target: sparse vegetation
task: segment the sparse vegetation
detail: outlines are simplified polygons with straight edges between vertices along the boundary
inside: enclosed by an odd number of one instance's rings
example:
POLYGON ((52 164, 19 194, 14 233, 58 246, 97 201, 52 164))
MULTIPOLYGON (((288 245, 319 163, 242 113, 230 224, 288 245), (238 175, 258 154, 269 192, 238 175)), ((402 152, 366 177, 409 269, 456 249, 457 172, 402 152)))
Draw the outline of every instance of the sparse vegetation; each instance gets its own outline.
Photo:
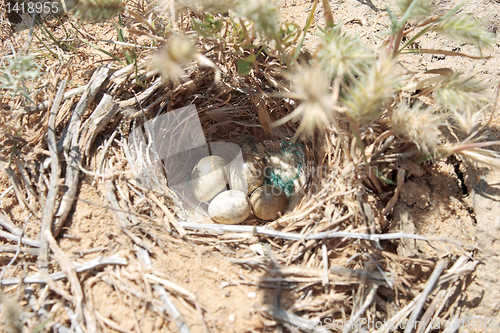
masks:
MULTIPOLYGON (((399 61, 415 54, 431 54, 482 59, 484 51, 494 43, 494 37, 458 7, 437 13, 428 0, 397 0, 394 7, 387 6, 388 30, 379 35, 386 41, 378 52, 369 51, 358 38, 349 35, 341 22, 334 22, 328 0, 313 1, 305 25, 281 20, 279 2, 268 0, 160 0, 156 2, 109 0, 80 0, 73 12, 53 19, 62 24, 64 34, 45 20, 32 30, 23 50, 5 51, 0 61, 0 207, 20 207, 28 213, 25 222, 14 219, 15 213, 0 210, 0 223, 5 230, 0 250, 12 260, 0 277, 5 285, 25 285, 17 280, 34 276, 27 295, 3 288, 3 292, 19 299, 18 321, 4 316, 4 326, 16 332, 58 330, 63 325, 84 333, 108 329, 126 331, 94 310, 91 288, 97 282, 147 304, 142 311, 163 317, 168 323, 159 327, 188 332, 191 323, 201 320, 206 331, 226 331, 222 324, 209 321, 212 315, 194 292, 175 285, 150 262, 188 244, 235 256, 233 262, 261 274, 248 285, 292 289, 287 310, 280 308, 278 291, 277 302, 262 301, 260 331, 267 332, 267 326, 289 329, 294 324, 331 318, 343 322, 365 316, 377 321, 412 322, 425 308, 426 319, 449 320, 456 303, 443 305, 452 293, 461 293, 461 284, 478 263, 458 240, 444 240, 464 255, 445 266, 438 258, 409 258, 396 255, 379 242, 403 238, 431 242, 421 235, 387 233, 390 216, 407 176, 420 166, 453 156, 500 170, 500 156, 491 148, 500 142, 483 140, 483 131, 492 118, 497 106, 489 84, 448 68, 417 72, 405 69, 399 61), (154 136, 148 135, 140 154, 128 150, 129 137, 142 127, 150 135, 147 121, 172 110, 195 103, 208 141, 232 141, 265 151, 265 144, 305 146, 302 166, 305 182, 295 189, 296 207, 278 219, 265 225, 256 220, 249 226, 203 226, 192 223, 178 198, 162 178, 160 160, 153 148, 154 136), (96 204, 112 211, 117 221, 111 229, 120 233, 119 242, 108 236, 114 247, 100 250, 109 269, 89 274, 101 263, 77 264, 52 240, 71 220, 71 211, 78 199, 82 178, 106 200, 96 204), (105 57, 102 67, 95 66, 86 81, 73 82, 64 60, 91 51, 105 57), (418 42, 430 33, 475 47, 478 54, 466 54, 456 51, 420 48, 418 42), (89 33, 88 22, 117 33, 113 40, 89 33), (316 24, 319 43, 314 51, 304 49, 305 38, 316 24), (377 300, 393 306, 390 310, 377 308, 374 299, 381 288, 386 293, 377 300), (439 298, 430 291, 434 288, 444 300, 439 308, 439 298), (450 274, 446 279, 439 279, 444 269, 450 274), (429 297, 431 303, 411 301, 429 297), (411 168, 399 167, 398 162, 410 164, 411 168), (182 300, 172 303, 169 294, 182 300), (180 316, 179 303, 187 310, 180 316), (414 282, 410 293, 404 288, 414 282), (69 283, 55 283, 64 277, 69 283), (32 266, 40 273, 32 275, 32 266)), ((139 330, 138 317, 131 328, 139 330)))

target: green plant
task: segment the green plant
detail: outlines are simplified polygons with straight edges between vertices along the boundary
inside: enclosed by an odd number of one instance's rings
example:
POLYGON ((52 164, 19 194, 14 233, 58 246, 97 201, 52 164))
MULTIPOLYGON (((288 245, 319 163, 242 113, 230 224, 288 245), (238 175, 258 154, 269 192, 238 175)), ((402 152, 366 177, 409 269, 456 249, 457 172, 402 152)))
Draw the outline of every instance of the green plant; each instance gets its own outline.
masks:
POLYGON ((39 66, 35 61, 35 57, 30 54, 26 55, 18 55, 14 57, 6 57, 2 59, 4 64, 0 68, 0 89, 5 89, 15 96, 21 94, 28 100, 30 100, 30 93, 26 83, 27 80, 33 81, 40 75, 41 71, 39 66))
MULTIPOLYGON (((279 18, 278 2, 261 0, 252 1, 236 0, 209 1, 189 0, 159 0, 155 10, 173 20, 183 15, 190 16, 190 25, 171 25, 164 48, 156 54, 154 64, 167 79, 179 83, 186 78, 185 67, 193 62, 216 69, 216 82, 220 76, 218 67, 198 50, 197 43, 209 44, 223 52, 229 51, 240 75, 245 76, 257 69, 260 55, 277 58, 281 61, 286 81, 276 85, 281 88, 281 95, 299 102, 290 114, 275 122, 272 126, 280 126, 291 120, 300 122, 292 140, 324 132, 329 128, 340 134, 340 124, 347 123, 363 156, 364 162, 368 163, 365 150, 364 134, 368 128, 383 126, 406 142, 412 142, 425 159, 443 157, 443 146, 450 143, 442 139, 441 128, 451 126, 465 135, 473 130, 481 114, 490 110, 491 99, 487 94, 487 85, 454 71, 437 71, 432 78, 417 79, 416 73, 404 74, 398 68, 397 59, 409 53, 429 53, 478 58, 474 56, 446 50, 415 48, 415 43, 425 34, 433 32, 455 41, 475 45, 480 53, 494 42, 493 36, 479 27, 479 23, 466 15, 457 15, 460 5, 440 14, 434 14, 432 5, 426 0, 397 0, 395 10, 386 8, 390 22, 387 37, 387 53, 377 54, 368 52, 358 39, 343 32, 341 24, 335 24, 328 1, 322 1, 325 23, 320 32, 321 43, 310 62, 298 65, 297 61, 306 35, 310 27, 319 2, 315 0, 304 29, 291 22, 284 22, 279 18), (422 101, 424 97, 431 101, 430 106, 422 101)), ((80 3, 77 14, 85 18, 101 19, 112 17, 126 10, 121 1, 111 0, 88 0, 80 3), (100 13, 90 8, 91 4, 100 8, 100 13)), ((126 53, 127 62, 131 63, 133 55, 126 53)), ((122 31, 117 28, 119 39, 124 40, 122 31)), ((136 14, 131 15, 147 26, 136 14)))

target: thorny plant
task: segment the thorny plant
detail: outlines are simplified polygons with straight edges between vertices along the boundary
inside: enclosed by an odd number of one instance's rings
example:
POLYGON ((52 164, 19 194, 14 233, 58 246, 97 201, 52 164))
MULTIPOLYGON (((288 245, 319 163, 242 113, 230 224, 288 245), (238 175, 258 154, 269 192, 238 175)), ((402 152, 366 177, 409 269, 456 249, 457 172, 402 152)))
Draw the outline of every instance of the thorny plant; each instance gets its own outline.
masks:
MULTIPOLYGON (((163 9, 169 8, 171 14, 176 15, 180 12, 190 10, 194 13, 191 23, 192 30, 180 32, 190 35, 193 46, 198 39, 206 43, 217 41, 225 47, 231 48, 239 57, 237 63, 240 75, 247 75, 253 70, 258 71, 257 59, 260 53, 278 57, 285 66, 285 76, 290 86, 281 86, 282 96, 294 99, 299 103, 293 112, 272 124, 277 127, 291 120, 301 121, 293 139, 324 133, 327 127, 340 134, 340 124, 347 122, 361 150, 366 164, 362 133, 364 128, 382 123, 390 125, 390 130, 402 140, 412 142, 422 154, 420 161, 445 157, 455 153, 467 158, 493 166, 498 166, 496 153, 477 148, 473 143, 478 140, 478 124, 482 115, 491 115, 494 111, 493 100, 488 94, 489 86, 471 77, 446 69, 427 72, 434 77, 419 80, 416 84, 411 84, 414 74, 403 75, 397 66, 397 59, 409 53, 427 53, 478 58, 474 56, 443 50, 412 48, 425 33, 435 32, 453 41, 471 44, 477 48, 482 56, 482 50, 494 42, 493 36, 482 29, 477 21, 467 15, 459 14, 460 5, 442 14, 433 15, 433 7, 428 0, 398 0, 394 11, 387 7, 390 20, 390 29, 384 34, 388 36, 385 53, 373 54, 364 48, 358 38, 353 38, 342 32, 342 25, 334 23, 328 1, 323 1, 326 25, 320 28, 321 44, 308 63, 299 65, 297 61, 302 43, 311 24, 318 2, 314 2, 306 27, 302 30, 293 23, 279 21, 276 3, 271 1, 242 1, 220 2, 216 7, 211 2, 189 1, 166 1, 160 1, 163 9), (449 143, 445 140, 441 132, 443 128, 451 128, 469 137, 462 142, 449 143), (432 101, 430 105, 424 103, 424 97, 432 101)), ((162 72, 175 80, 181 76, 179 69, 185 64, 183 55, 175 56, 175 52, 181 52, 183 48, 174 47, 177 39, 172 39, 166 47, 171 56, 164 58, 163 64, 178 64, 177 69, 162 72)), ((168 69, 166 65, 159 68, 168 69)))
MULTIPOLYGON (((433 7, 429 0, 397 0, 395 10, 386 8, 390 21, 385 50, 379 54, 373 54, 364 48, 358 38, 353 38, 342 32, 342 25, 334 23, 328 1, 322 0, 326 26, 320 28, 321 43, 310 61, 299 65, 298 60, 304 40, 320 1, 315 0, 304 29, 293 22, 280 21, 278 2, 263 0, 250 1, 238 0, 207 1, 191 0, 160 0, 140 11, 135 4, 126 4, 120 0, 81 0, 75 8, 75 14, 83 19, 106 20, 127 13, 145 27, 152 38, 165 45, 155 56, 154 64, 165 78, 178 84, 187 78, 184 68, 196 61, 200 65, 216 69, 216 81, 220 80, 220 72, 215 63, 200 52, 195 45, 205 45, 232 51, 240 75, 244 76, 258 70, 259 55, 280 59, 286 84, 277 84, 283 96, 296 100, 298 104, 293 112, 272 125, 279 126, 291 120, 299 120, 300 124, 293 139, 324 133, 329 128, 340 134, 340 124, 347 122, 367 164, 362 134, 365 128, 381 123, 386 124, 403 141, 413 142, 422 155, 421 160, 436 159, 455 153, 492 166, 491 160, 496 154, 477 149, 470 145, 478 140, 478 123, 482 116, 494 112, 493 100, 487 94, 489 87, 484 83, 448 69, 433 70, 425 74, 435 75, 411 84, 414 73, 403 75, 397 66, 397 59, 409 53, 426 53, 468 57, 474 56, 443 50, 413 48, 419 38, 432 31, 454 41, 474 45, 480 53, 494 42, 493 36, 482 29, 477 21, 464 14, 458 14, 460 5, 440 14, 433 14, 433 7), (447 143, 440 131, 444 128, 451 128, 469 136, 462 142, 447 143), (190 24, 179 23, 178 17, 190 17, 190 24), (168 24, 157 24, 163 18, 168 24), (466 152, 475 148, 474 155, 466 152)), ((9 79, 7 88, 23 89, 9 79)), ((137 61, 135 53, 133 59, 127 57, 128 64, 137 61)), ((120 41, 125 41, 122 34, 120 41)))

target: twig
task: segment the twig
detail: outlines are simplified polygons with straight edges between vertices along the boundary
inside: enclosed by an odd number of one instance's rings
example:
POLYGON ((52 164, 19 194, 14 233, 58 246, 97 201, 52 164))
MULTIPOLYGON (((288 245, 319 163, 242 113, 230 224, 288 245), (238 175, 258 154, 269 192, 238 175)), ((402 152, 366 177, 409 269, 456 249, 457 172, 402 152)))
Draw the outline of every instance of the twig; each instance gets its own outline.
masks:
POLYGON ((329 277, 328 258, 328 250, 326 244, 322 244, 323 265, 323 287, 327 288, 329 285, 329 277))
POLYGON ((307 332, 318 333, 329 333, 330 331, 322 326, 320 321, 318 319, 314 320, 310 319, 310 320, 306 319, 294 314, 276 307, 270 306, 265 306, 260 310, 269 316, 273 319, 286 324, 291 325, 294 329, 300 328, 307 332))
MULTIPOLYGON (((439 277, 437 284, 439 287, 448 282, 453 278, 457 278, 461 276, 469 274, 474 271, 478 263, 477 261, 473 261, 466 264, 465 263, 468 259, 466 255, 462 255, 454 264, 448 271, 447 273, 439 277)), ((403 319, 405 317, 410 314, 414 306, 420 301, 423 296, 423 292, 419 294, 397 313, 387 321, 395 324, 389 326, 398 326, 403 319)), ((387 333, 391 327, 385 326, 373 332, 376 333, 387 333)))
POLYGON ((380 234, 366 234, 353 232, 339 231, 332 231, 310 234, 306 236, 296 233, 277 231, 268 227, 251 226, 231 225, 209 224, 203 224, 188 222, 179 222, 180 225, 186 229, 212 231, 221 233, 226 232, 251 233, 251 234, 262 235, 297 241, 308 240, 316 240, 336 238, 345 238, 360 239, 374 241, 400 239, 406 238, 426 241, 435 240, 447 242, 462 246, 463 245, 455 241, 444 238, 433 238, 431 239, 420 235, 403 233, 403 232, 380 234))
POLYGON ((21 229, 16 226, 11 222, 9 217, 2 213, 0 213, 0 225, 2 226, 15 236, 19 236, 23 233, 21 229))
POLYGON ((9 262, 2 270, 0 274, 0 281, 2 280, 4 275, 7 270, 17 259, 21 250, 21 240, 24 233, 22 233, 17 237, 19 237, 16 251, 14 256, 9 262))
MULTIPOLYGON (((47 134, 46 138, 51 160, 51 168, 50 185, 45 202, 41 223, 41 228, 40 233, 43 235, 47 230, 51 230, 51 227, 54 214, 54 210, 58 188, 60 170, 56 144, 55 127, 57 113, 61 104, 67 81, 65 79, 61 81, 49 114, 47 134)), ((38 268, 42 274, 47 274, 48 245, 45 238, 41 237, 40 251, 38 259, 38 268)))
POLYGON ((417 301, 408 321, 405 328, 404 333, 411 333, 415 324, 417 318, 425 303, 427 298, 434 288, 446 265, 446 260, 440 260, 436 265, 431 275, 428 280, 424 289, 420 295, 421 295, 420 299, 417 301))
MULTIPOLYGON (((50 100, 47 100, 34 106, 30 106, 20 109, 13 111, 16 113, 21 113, 21 115, 31 114, 40 112, 41 111, 47 110, 50 104, 50 100)), ((88 87, 89 84, 67 91, 63 96, 63 101, 75 96, 79 95, 85 92, 88 87)))
POLYGON ((141 238, 137 236, 132 232, 128 230, 124 227, 121 227, 122 231, 137 245, 145 250, 149 252, 153 252, 151 245, 141 238))
POLYGON ((130 331, 123 328, 117 323, 114 321, 108 318, 106 318, 97 312, 95 312, 97 318, 103 322, 108 326, 114 330, 125 333, 135 333, 132 331, 130 331))
POLYGON ((170 281, 160 278, 153 274, 145 274, 144 276, 148 279, 156 283, 158 283, 162 285, 171 291, 175 293, 179 294, 188 299, 191 303, 196 303, 196 297, 194 294, 183 288, 170 281))
POLYGON ((37 195, 33 185, 30 179, 28 172, 20 159, 16 159, 15 164, 16 162, 17 169, 19 173, 24 184, 24 188, 26 191, 28 201, 30 201, 30 195, 35 196, 33 197, 37 198, 37 195))
POLYGON ((115 213, 119 223, 122 228, 126 228, 132 225, 131 224, 131 223, 127 217, 125 211, 123 211, 118 202, 115 194, 114 191, 115 186, 112 180, 107 180, 105 183, 106 193, 106 197, 109 202, 115 213))
MULTIPOLYGON (((18 246, 16 245, 0 245, 0 253, 13 253, 17 252, 18 248, 18 246)), ((38 255, 40 250, 32 248, 20 247, 19 250, 22 253, 30 255, 38 255)))
MULTIPOLYGON (((361 316, 371 304, 372 303, 378 288, 378 285, 374 284, 373 284, 371 289, 365 300, 362 305, 356 313, 351 317, 350 322, 351 323, 356 323, 361 316)), ((343 333, 347 333, 351 328, 352 330, 352 325, 346 325, 343 331, 343 333)))
POLYGON ((169 315, 174 321, 178 328, 181 333, 190 333, 190 330, 184 320, 182 316, 178 310, 175 306, 167 293, 163 287, 158 284, 154 284, 153 288, 157 293, 166 309, 166 310, 169 315))
POLYGON ((92 76, 91 81, 74 110, 69 123, 58 144, 58 152, 65 148, 65 155, 67 164, 65 180, 66 191, 61 199, 60 205, 57 211, 53 227, 54 235, 57 236, 61 229, 74 203, 76 196, 80 173, 79 166, 83 158, 84 152, 82 152, 79 146, 80 125, 83 114, 89 104, 95 97, 102 84, 108 76, 109 71, 109 67, 100 67, 92 76))
MULTIPOLYGON (((112 265, 127 265, 129 261, 125 258, 117 257, 113 257, 107 258, 99 257, 82 264, 73 264, 76 273, 80 273, 82 272, 91 270, 101 266, 112 265)), ((33 274, 35 275, 28 276, 21 280, 19 277, 12 278, 8 278, 1 280, 0 285, 14 285, 19 283, 30 284, 34 284, 47 283, 47 278, 39 274, 33 274)), ((66 278, 66 274, 63 272, 57 272, 48 275, 49 278, 55 281, 60 280, 66 278)))
MULTIPOLYGON (((37 247, 37 249, 40 245, 40 241, 36 241, 26 237, 22 237, 21 239, 21 243, 32 247, 37 247)), ((3 231, 0 230, 0 238, 4 238, 13 241, 18 241, 18 236, 12 234, 7 232, 3 231)))
MULTIPOLYGON (((96 171, 97 174, 101 173, 102 168, 105 160, 106 154, 111 144, 118 133, 118 132, 116 129, 112 134, 111 136, 106 142, 104 146, 102 151, 102 155, 98 164, 96 171)), ((94 186, 98 176, 96 175, 91 185, 92 186, 94 186)))
POLYGON ((77 316, 71 308, 65 304, 64 307, 65 310, 67 314, 70 319, 72 324, 72 328, 74 328, 75 333, 84 333, 84 332, 80 324, 77 320, 78 319, 77 316))
POLYGON ((447 289, 442 289, 438 292, 425 312, 419 320, 419 326, 416 333, 421 333, 428 332, 432 327, 436 320, 431 320, 437 317, 442 309, 441 305, 442 306, 445 302, 451 295, 456 288, 451 288, 447 289))
POLYGON ((101 66, 93 74, 87 87, 76 106, 70 118, 69 123, 64 132, 58 145, 58 151, 60 151, 64 148, 69 149, 75 146, 78 142, 78 138, 80 134, 80 126, 83 115, 86 110, 95 97, 101 86, 108 76, 110 70, 109 66, 101 66))
POLYGON ((19 202, 23 204, 36 218, 40 218, 39 214, 38 213, 35 208, 34 208, 29 204, 24 196, 23 192, 20 190, 19 185, 18 179, 16 178, 14 173, 10 165, 6 165, 8 166, 4 168, 3 163, 0 162, 0 171, 4 173, 13 187, 14 191, 19 202))
MULTIPOLYGON (((164 285, 171 290, 174 290, 178 293, 186 297, 192 302, 196 305, 196 299, 195 295, 169 281, 159 278, 154 275, 150 274, 146 274, 143 276, 158 283, 153 285, 153 289, 157 292, 164 306, 166 311, 173 320, 181 333, 190 333, 190 331, 182 316, 171 300, 164 287, 164 285)), ((148 269, 152 269, 152 264, 149 255, 147 251, 139 247, 135 247, 137 252, 137 256, 141 261, 148 269)))
MULTIPOLYGON (((30 292, 26 292, 26 295, 28 295, 28 303, 31 307, 38 315, 39 317, 48 316, 50 315, 48 311, 42 306, 40 306, 37 298, 35 295, 35 291, 30 289, 29 287, 25 290, 30 292)), ((70 333, 74 332, 60 323, 56 322, 54 322, 52 327, 53 331, 57 331, 59 333, 70 333)))
POLYGON ((166 222, 170 222, 175 228, 179 234, 181 238, 184 238, 187 233, 185 229, 181 226, 175 217, 169 210, 166 206, 162 204, 156 196, 151 192, 149 192, 148 197, 156 203, 156 205, 160 207, 164 214, 166 222))
POLYGON ((87 157, 89 154, 90 148, 95 138, 101 131, 105 129, 108 124, 118 111, 117 105, 114 101, 112 96, 108 94, 104 94, 99 104, 89 118, 84 124, 81 131, 80 138, 79 146, 84 150, 87 157))
POLYGON ((58 245, 52 234, 50 230, 44 230, 46 231, 42 234, 47 241, 49 246, 53 253, 56 260, 60 266, 62 270, 66 275, 70 284, 72 293, 76 300, 76 304, 74 304, 79 321, 83 323, 83 297, 84 297, 80 282, 76 273, 74 266, 71 262, 67 256, 61 249, 58 245))
POLYGON ((0 203, 1 201, 14 187, 15 186, 11 185, 0 194, 0 203))
POLYGON ((405 171, 405 170, 401 168, 398 170, 397 179, 397 186, 393 196, 389 201, 382 213, 383 216, 387 215, 392 209, 396 204, 404 183, 405 171))
POLYGON ((146 99, 152 94, 163 84, 162 79, 163 78, 158 78, 145 90, 135 97, 133 97, 127 100, 121 101, 118 103, 120 107, 121 108, 134 105, 145 100, 146 99))

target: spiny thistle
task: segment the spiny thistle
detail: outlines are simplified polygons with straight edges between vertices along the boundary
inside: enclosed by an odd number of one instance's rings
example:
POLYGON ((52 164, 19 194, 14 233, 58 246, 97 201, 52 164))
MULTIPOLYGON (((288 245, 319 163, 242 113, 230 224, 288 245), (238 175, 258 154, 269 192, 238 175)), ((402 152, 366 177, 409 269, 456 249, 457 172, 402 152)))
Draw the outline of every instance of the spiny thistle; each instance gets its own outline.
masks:
POLYGON ((444 119, 444 115, 436 113, 436 109, 431 107, 424 108, 421 103, 417 103, 411 107, 405 102, 399 104, 392 110, 391 123, 393 129, 399 136, 408 138, 410 140, 416 145, 421 152, 427 155, 434 156, 437 148, 440 143, 440 132, 439 127, 445 124, 444 119))
POLYGON ((164 79, 173 81, 176 85, 185 80, 186 74, 183 68, 185 65, 192 61, 196 61, 201 66, 213 68, 215 71, 215 76, 214 81, 219 83, 221 76, 220 69, 209 59, 205 56, 197 52, 193 43, 187 36, 181 34, 170 39, 168 43, 161 51, 157 53, 153 59, 153 65, 159 69, 160 73, 164 79))
POLYGON ((110 19, 121 13, 125 10, 125 7, 121 0, 80 0, 75 7, 75 15, 83 19, 101 21, 110 19))
POLYGON ((276 38, 280 19, 279 16, 278 6, 274 0, 254 0, 252 1, 240 1, 236 7, 236 11, 239 16, 248 19, 254 23, 253 28, 255 32, 260 34, 262 37, 266 37, 272 39, 276 38))
POLYGON ((185 12, 187 8, 189 8, 183 1, 173 0, 159 0, 157 4, 156 10, 160 13, 168 16, 171 18, 176 18, 179 13, 181 13, 185 12))
POLYGON ((205 1, 200 1, 201 7, 201 11, 203 12, 207 12, 213 14, 224 14, 228 12, 230 10, 235 8, 238 2, 238 0, 203 0, 205 1))
POLYGON ((344 33, 342 33, 339 25, 328 29, 318 34, 321 38, 321 44, 316 54, 316 58, 329 76, 333 78, 336 77, 353 81, 357 76, 361 76, 369 66, 369 61, 374 57, 362 45, 359 38, 350 38, 344 33))
POLYGON ((186 76, 186 74, 182 66, 189 62, 194 60, 196 52, 195 47, 191 40, 184 35, 179 35, 171 38, 166 46, 158 53, 156 55, 153 60, 153 64, 160 72, 164 79, 171 80, 177 84, 186 76))
POLYGON ((188 9, 192 10, 193 12, 200 13, 223 14, 227 13, 230 9, 234 9, 239 0, 159 0, 157 8, 158 11, 171 17, 176 17, 180 13, 184 12, 188 9))
POLYGON ((444 77, 443 80, 435 91, 435 97, 436 103, 442 110, 450 113, 451 117, 458 126, 465 132, 469 132, 474 123, 474 116, 484 107, 491 102, 490 96, 487 94, 488 86, 482 82, 471 77, 464 77, 459 73, 455 73, 447 77, 444 77))
POLYGON ((496 169, 500 170, 500 154, 494 151, 480 148, 474 148, 476 149, 464 150, 459 152, 458 154, 463 156, 470 160, 483 164, 496 169))
POLYGON ((466 15, 462 15, 460 16, 452 16, 438 23, 433 29, 435 31, 455 41, 474 45, 481 51, 485 48, 491 46, 495 40, 493 34, 481 28, 479 22, 466 15))
POLYGON ((408 9, 412 6, 409 17, 410 21, 417 21, 425 18, 430 15, 432 6, 428 0, 396 0, 396 12, 399 16, 403 16, 408 9))
POLYGON ((356 122, 369 122, 375 120, 380 114, 381 109, 384 104, 391 101, 397 94, 402 78, 398 75, 394 61, 386 58, 379 58, 373 65, 366 74, 366 75, 356 82, 355 86, 346 93, 346 97, 341 101, 347 108, 348 115, 356 122))
POLYGON ((335 96, 330 93, 330 79, 324 73, 321 67, 317 65, 307 66, 302 66, 298 65, 294 74, 287 74, 291 82, 291 92, 283 94, 286 96, 301 102, 294 111, 283 118, 273 123, 273 127, 279 126, 291 120, 300 120, 300 124, 292 140, 295 141, 298 136, 304 134, 306 137, 312 135, 316 129, 323 133, 326 126, 333 125, 337 126, 335 110, 336 104, 335 96))
POLYGON ((447 144, 440 147, 439 151, 441 156, 445 157, 449 156, 453 154, 457 154, 470 160, 476 162, 486 165, 492 168, 500 169, 500 154, 494 151, 485 149, 483 148, 495 145, 500 145, 500 141, 474 142, 479 139, 475 139, 451 144, 447 144))

